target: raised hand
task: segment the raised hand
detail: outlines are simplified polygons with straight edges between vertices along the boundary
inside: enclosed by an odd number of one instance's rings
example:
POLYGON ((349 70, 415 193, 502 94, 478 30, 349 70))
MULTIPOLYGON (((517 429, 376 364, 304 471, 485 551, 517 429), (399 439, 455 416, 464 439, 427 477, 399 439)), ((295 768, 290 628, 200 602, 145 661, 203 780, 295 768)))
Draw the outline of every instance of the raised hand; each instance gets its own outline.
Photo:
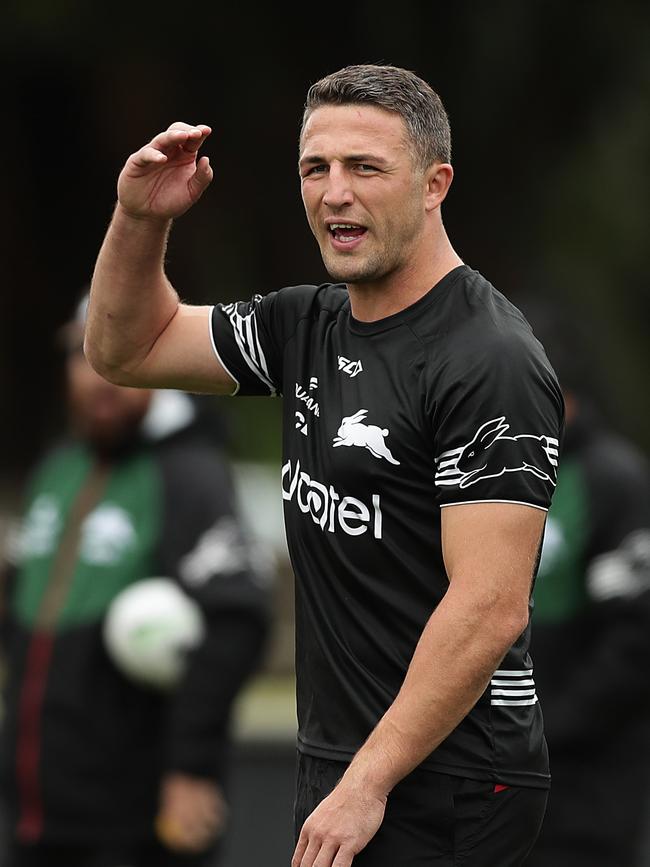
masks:
POLYGON ((198 151, 211 132, 210 126, 202 125, 193 126, 182 122, 175 122, 164 132, 157 135, 146 145, 129 157, 118 179, 118 201, 124 211, 134 217, 167 220, 180 216, 196 202, 210 183, 213 176, 208 157, 204 156, 197 159, 198 151))

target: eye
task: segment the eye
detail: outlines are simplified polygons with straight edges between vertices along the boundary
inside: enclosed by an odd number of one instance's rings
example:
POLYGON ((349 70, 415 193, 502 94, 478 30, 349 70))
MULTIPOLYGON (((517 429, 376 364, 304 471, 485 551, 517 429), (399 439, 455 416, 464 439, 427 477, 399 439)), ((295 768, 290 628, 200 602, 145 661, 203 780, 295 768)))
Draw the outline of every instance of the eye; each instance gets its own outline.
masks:
POLYGON ((468 457, 473 457, 475 455, 475 451, 473 449, 472 451, 468 453, 468 457))
POLYGON ((315 175, 322 174, 326 173, 328 168, 326 164, 319 164, 307 168, 304 172, 303 177, 307 177, 311 175, 315 175))
POLYGON ((376 172, 377 168, 370 164, 359 163, 356 167, 361 173, 365 173, 376 172))

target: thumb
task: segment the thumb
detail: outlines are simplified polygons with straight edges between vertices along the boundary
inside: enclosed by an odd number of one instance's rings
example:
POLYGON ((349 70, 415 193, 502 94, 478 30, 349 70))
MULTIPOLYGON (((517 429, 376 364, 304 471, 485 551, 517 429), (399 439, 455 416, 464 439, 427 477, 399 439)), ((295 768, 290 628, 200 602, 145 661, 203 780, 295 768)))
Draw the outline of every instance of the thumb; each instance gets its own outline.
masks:
POLYGON ((203 156, 198 160, 195 171, 189 180, 188 185, 189 190, 192 201, 196 202, 207 188, 213 179, 213 172, 207 156, 203 156))

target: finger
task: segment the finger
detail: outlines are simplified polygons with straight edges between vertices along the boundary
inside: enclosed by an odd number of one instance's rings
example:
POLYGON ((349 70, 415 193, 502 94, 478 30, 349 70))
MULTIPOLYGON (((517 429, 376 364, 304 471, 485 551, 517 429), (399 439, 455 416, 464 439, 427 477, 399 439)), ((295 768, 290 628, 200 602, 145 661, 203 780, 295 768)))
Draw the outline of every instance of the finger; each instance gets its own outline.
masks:
POLYGON ((341 848, 332 862, 331 867, 351 867, 354 857, 354 853, 348 850, 341 848))
POLYGON ((196 152, 201 146, 205 140, 212 132, 211 128, 204 124, 191 125, 181 121, 173 123, 168 129, 168 133, 178 131, 187 133, 188 137, 183 146, 186 151, 191 152, 196 152))
POLYGON ((192 127, 188 129, 170 129, 157 135, 149 142, 149 146, 157 149, 170 155, 179 147, 184 147, 188 141, 201 136, 200 130, 192 127), (196 129, 196 132, 192 131, 196 129))
POLYGON ((209 126, 202 124, 189 124, 182 121, 178 121, 173 123, 168 127, 168 131, 175 130, 181 130, 186 131, 198 129, 211 131, 211 128, 209 126))
POLYGON ((194 202, 199 198, 212 181, 213 177, 213 172, 208 157, 202 157, 198 162, 194 173, 188 183, 191 198, 194 202))
POLYGON ((131 159, 134 165, 141 167, 145 167, 151 165, 158 165, 166 162, 168 158, 166 154, 151 145, 147 145, 134 154, 133 154, 131 159))
POLYGON ((291 863, 291 867, 300 867, 301 861, 309 843, 308 836, 303 829, 299 837, 291 863))
POLYGON ((175 130, 184 130, 186 131, 195 128, 195 124, 191 124, 181 121, 176 121, 169 125, 168 131, 175 130))
POLYGON ((205 125, 198 125, 188 132, 188 139, 183 146, 185 150, 192 153, 198 151, 212 131, 211 128, 205 125))
POLYGON ((316 859, 321 849, 321 843, 314 840, 310 840, 304 853, 301 860, 298 862, 298 867, 313 867, 316 859))
MULTIPOLYGON (((313 867, 334 867, 336 855, 340 851, 338 844, 334 843, 335 844, 323 845, 321 848, 316 859, 313 863, 313 867)), ((348 865, 344 865, 344 861, 339 863, 344 867, 348 867, 348 865)))

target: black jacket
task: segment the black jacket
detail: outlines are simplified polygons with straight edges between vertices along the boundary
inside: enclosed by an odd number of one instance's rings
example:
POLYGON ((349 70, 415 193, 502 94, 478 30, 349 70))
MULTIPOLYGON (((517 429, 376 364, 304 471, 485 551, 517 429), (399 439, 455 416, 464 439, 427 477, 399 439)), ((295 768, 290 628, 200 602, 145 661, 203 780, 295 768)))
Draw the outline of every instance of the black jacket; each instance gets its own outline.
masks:
POLYGON ((1 768, 3 791, 19 840, 79 842, 147 838, 152 832, 161 775, 171 769, 223 782, 229 748, 228 725, 233 699, 252 670, 259 664, 269 624, 269 573, 260 567, 240 526, 228 467, 214 446, 189 423, 153 441, 140 436, 105 468, 79 443, 56 449, 34 474, 19 542, 18 561, 9 578, 4 627, 5 678, 1 768), (172 576, 199 602, 207 623, 206 638, 191 655, 180 685, 170 696, 136 684, 119 672, 108 656, 101 633, 105 611, 116 591, 133 580, 154 576, 172 576), (66 561, 65 546, 75 549, 66 561))

